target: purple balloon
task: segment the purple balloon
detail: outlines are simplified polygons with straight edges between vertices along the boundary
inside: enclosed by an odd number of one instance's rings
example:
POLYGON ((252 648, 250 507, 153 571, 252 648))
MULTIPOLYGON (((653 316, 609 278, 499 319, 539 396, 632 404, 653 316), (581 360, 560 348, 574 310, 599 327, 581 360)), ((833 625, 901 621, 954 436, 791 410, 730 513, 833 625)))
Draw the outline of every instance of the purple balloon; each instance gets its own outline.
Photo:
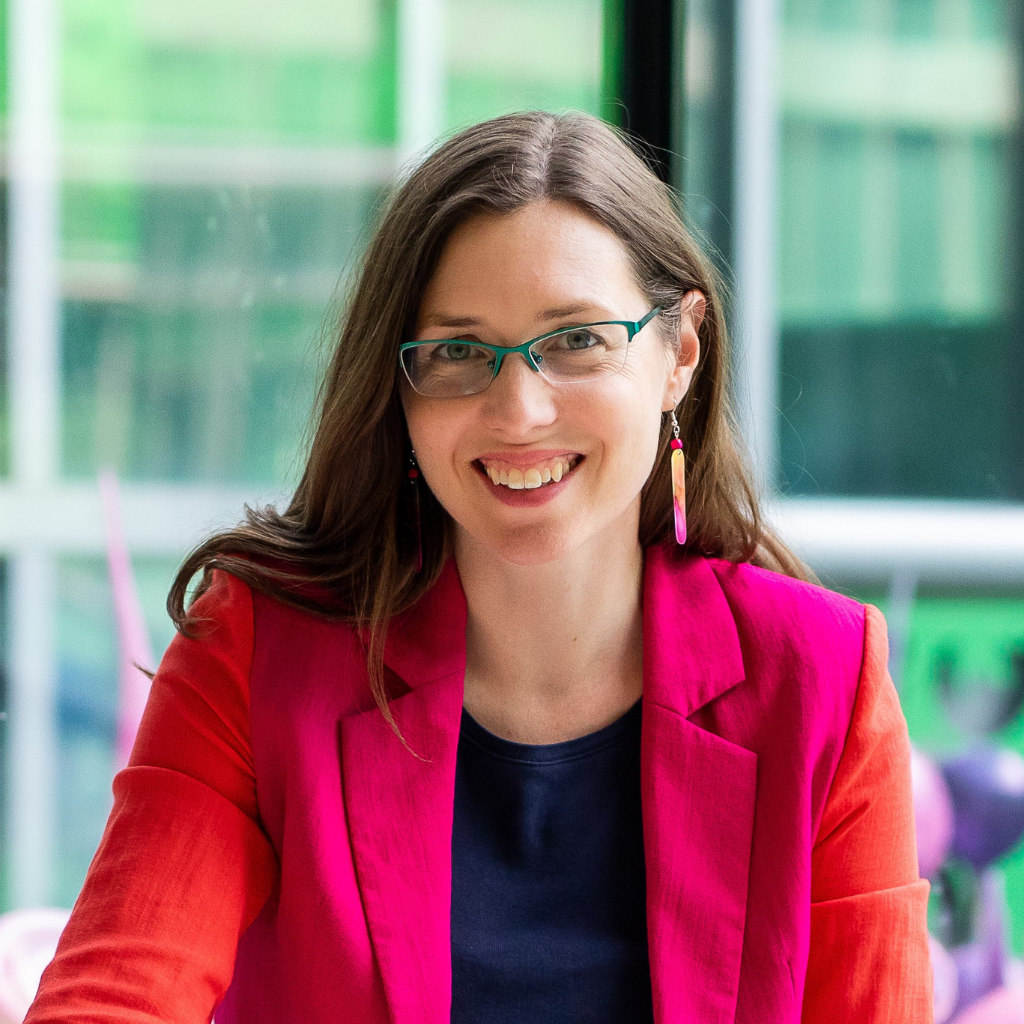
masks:
POLYGON ((1002 984, 1001 964, 994 961, 991 951, 981 942, 975 941, 954 948, 951 954, 956 966, 957 976, 957 998, 955 1004, 957 1011, 962 1011, 1002 984))
POLYGON ((911 747, 911 769, 919 867, 919 873, 922 878, 934 877, 944 862, 952 840, 954 823, 953 808, 948 788, 940 770, 933 760, 916 748, 911 747))
POLYGON ((956 1012, 961 1012, 992 991, 1003 986, 1008 978, 1007 968, 1010 963, 1007 945, 1007 910, 1004 875, 998 868, 988 868, 979 874, 978 879, 973 942, 953 949, 952 954, 957 967, 958 981, 958 994, 956 1012))
POLYGON ((958 972, 956 963, 950 953, 930 934, 928 938, 933 974, 934 996, 934 1024, 945 1024, 953 1014, 958 1001, 958 972))
POLYGON ((1024 835, 1024 758, 1013 750, 991 746, 983 746, 943 763, 942 770, 953 803, 955 818, 952 852, 980 870, 995 862, 1013 849, 1024 835))

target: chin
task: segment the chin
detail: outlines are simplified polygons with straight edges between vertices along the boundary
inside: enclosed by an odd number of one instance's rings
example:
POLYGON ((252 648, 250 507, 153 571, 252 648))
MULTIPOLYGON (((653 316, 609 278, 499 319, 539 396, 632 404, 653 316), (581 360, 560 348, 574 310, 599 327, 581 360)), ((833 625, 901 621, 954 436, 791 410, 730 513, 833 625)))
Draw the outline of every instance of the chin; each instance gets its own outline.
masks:
POLYGON ((473 531, 478 543, 492 552, 496 557, 514 565, 525 566, 539 566, 559 560, 578 547, 583 539, 577 529, 550 527, 511 530, 496 528, 473 531))

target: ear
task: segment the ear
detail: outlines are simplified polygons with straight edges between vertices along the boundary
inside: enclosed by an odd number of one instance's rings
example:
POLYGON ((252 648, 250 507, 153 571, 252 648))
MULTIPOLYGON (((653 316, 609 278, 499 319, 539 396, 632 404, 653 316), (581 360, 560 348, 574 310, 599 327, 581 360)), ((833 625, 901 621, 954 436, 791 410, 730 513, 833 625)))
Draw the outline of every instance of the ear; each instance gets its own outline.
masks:
POLYGON ((703 321, 707 305, 706 297, 698 290, 691 290, 684 295, 680 302, 680 314, 677 358, 666 381, 662 410, 668 411, 676 407, 687 391, 700 355, 699 329, 703 321))

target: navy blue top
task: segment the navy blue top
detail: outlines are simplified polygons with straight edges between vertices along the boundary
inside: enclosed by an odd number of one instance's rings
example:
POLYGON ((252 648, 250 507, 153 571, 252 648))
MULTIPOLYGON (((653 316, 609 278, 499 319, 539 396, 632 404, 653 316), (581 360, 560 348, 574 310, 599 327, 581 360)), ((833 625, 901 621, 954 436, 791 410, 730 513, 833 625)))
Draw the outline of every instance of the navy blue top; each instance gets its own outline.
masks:
POLYGON ((456 767, 452 860, 452 1023, 466 1024, 653 1024, 646 926, 645 885, 640 789, 641 702, 621 718, 593 734, 550 746, 520 744, 496 737, 463 711, 456 767))

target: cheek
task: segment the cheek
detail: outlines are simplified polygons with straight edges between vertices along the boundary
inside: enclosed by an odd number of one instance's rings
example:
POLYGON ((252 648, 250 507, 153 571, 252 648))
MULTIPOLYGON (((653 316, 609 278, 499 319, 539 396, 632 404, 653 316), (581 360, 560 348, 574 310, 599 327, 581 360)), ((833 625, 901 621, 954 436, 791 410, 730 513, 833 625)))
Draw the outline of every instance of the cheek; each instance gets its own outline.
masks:
POLYGON ((650 402, 643 390, 618 388, 615 396, 607 395, 604 401, 589 403, 585 416, 577 420, 592 439, 593 464, 591 468, 589 493, 581 493, 580 498, 600 516, 617 517, 636 502, 652 470, 657 452, 660 426, 660 413, 658 405, 650 402))
POLYGON ((455 465, 459 438, 464 436, 470 414, 459 400, 435 401, 415 396, 403 399, 410 439, 426 483, 440 500, 444 501, 451 491, 455 478, 455 465))
POLYGON ((628 480, 639 489, 647 479, 656 457, 661 425, 661 391, 652 384, 651 375, 637 372, 629 374, 625 372, 616 378, 613 391, 602 404, 597 420, 612 467, 624 480, 628 480))
POLYGON ((435 404, 412 393, 407 395, 403 393, 403 404, 410 440, 419 465, 425 470, 428 465, 434 462, 439 440, 443 440, 443 420, 435 404))
POLYGON ((645 407, 636 411, 629 421, 621 424, 621 428, 617 434, 617 446, 614 467, 622 488, 629 491, 631 497, 636 497, 646 482, 653 468, 657 452, 660 427, 660 416, 656 411, 653 417, 649 409, 645 407))

